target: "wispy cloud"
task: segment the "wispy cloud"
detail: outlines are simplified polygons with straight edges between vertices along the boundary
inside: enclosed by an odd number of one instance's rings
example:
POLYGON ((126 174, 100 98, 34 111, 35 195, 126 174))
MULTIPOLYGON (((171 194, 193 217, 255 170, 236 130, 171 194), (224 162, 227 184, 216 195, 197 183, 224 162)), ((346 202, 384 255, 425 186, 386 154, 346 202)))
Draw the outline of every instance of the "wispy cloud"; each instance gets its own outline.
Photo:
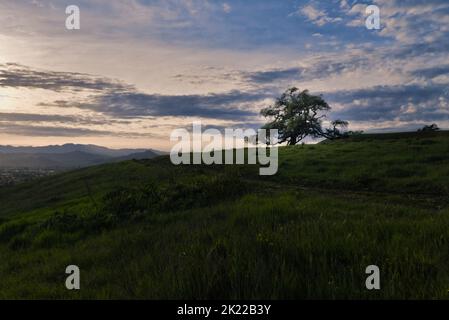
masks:
POLYGON ((447 85, 434 85, 430 86, 410 85, 401 85, 397 86, 381 86, 364 89, 331 93, 326 95, 332 102, 344 105, 346 108, 336 113, 340 116, 348 120, 369 121, 420 121, 426 122, 445 121, 449 120, 449 95, 447 91, 447 85))
POLYGON ((128 90, 130 87, 119 82, 86 74, 70 72, 58 72, 42 70, 37 70, 15 63, 7 63, 5 64, 0 64, 0 87, 11 88, 43 89, 57 91, 70 90, 74 91, 85 90, 95 90, 99 91, 110 90, 128 90))
POLYGON ((150 116, 159 116, 198 117, 216 119, 242 119, 257 115, 258 114, 250 109, 252 103, 261 99, 261 95, 238 92, 233 92, 222 94, 198 95, 176 95, 172 96, 164 95, 154 95, 136 92, 111 92, 96 96, 85 102, 73 102, 61 100, 46 104, 40 104, 43 106, 48 106, 64 108, 74 108, 85 109, 101 113, 107 115, 124 119, 136 118, 150 116))
POLYGON ((315 3, 314 2, 310 2, 310 3, 300 8, 295 14, 304 16, 310 21, 315 24, 319 26, 322 26, 329 23, 333 23, 342 21, 342 17, 333 17, 329 16, 327 12, 323 9, 319 9, 315 3))

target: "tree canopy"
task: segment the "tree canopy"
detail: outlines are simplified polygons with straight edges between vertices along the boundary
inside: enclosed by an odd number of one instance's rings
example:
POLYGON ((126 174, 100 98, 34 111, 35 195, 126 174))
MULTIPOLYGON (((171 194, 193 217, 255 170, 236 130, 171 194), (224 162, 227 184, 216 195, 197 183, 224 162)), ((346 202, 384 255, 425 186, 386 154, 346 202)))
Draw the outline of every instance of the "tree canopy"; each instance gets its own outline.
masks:
POLYGON ((437 124, 433 123, 435 124, 427 125, 426 125, 422 128, 417 131, 419 132, 435 132, 440 130, 440 129, 437 124))
POLYGON ((263 126, 263 129, 278 129, 279 143, 287 142, 288 145, 294 145, 298 143, 308 136, 315 138, 324 137, 322 138, 333 139, 344 136, 340 129, 348 126, 348 122, 341 120, 336 120, 331 122, 331 127, 323 129, 322 122, 326 116, 325 112, 332 110, 325 100, 320 96, 311 95, 308 90, 301 91, 297 88, 293 87, 285 91, 276 101, 274 105, 262 110, 261 115, 272 120, 272 121, 263 126))

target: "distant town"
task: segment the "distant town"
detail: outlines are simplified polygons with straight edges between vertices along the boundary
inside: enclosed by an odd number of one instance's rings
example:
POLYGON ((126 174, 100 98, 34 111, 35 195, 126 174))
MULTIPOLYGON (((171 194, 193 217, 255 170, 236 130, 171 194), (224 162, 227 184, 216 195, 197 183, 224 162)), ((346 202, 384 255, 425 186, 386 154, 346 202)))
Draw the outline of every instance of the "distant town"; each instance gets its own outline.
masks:
POLYGON ((57 171, 53 169, 42 169, 20 168, 14 168, 10 169, 4 168, 0 168, 0 186, 14 185, 15 184, 20 183, 47 176, 55 174, 57 171))
POLYGON ((28 146, 17 147, 8 145, 0 145, 0 186, 11 185, 51 175, 63 171, 106 163, 117 162, 136 159, 149 159, 166 153, 157 150, 147 149, 110 149, 105 147, 93 145, 73 144, 70 143, 62 145, 55 145, 34 147, 28 146))

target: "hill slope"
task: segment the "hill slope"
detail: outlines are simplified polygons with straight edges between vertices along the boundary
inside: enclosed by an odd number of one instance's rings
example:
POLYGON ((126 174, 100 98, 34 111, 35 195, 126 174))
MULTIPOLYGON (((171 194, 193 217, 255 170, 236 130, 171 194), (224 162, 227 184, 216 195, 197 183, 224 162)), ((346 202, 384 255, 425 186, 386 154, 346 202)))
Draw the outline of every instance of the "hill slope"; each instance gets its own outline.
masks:
POLYGON ((0 256, 0 297, 9 298, 245 298, 447 298, 449 229, 449 133, 443 132, 436 134, 373 136, 368 135, 324 144, 281 148, 279 173, 272 177, 260 177, 256 166, 172 166, 167 157, 114 163, 82 169, 7 188, 0 188, 0 256), (83 276, 83 290, 73 293, 64 289, 64 270, 69 263, 80 266, 83 276), (365 290, 365 267, 376 263, 382 271, 382 290, 374 292, 365 290))

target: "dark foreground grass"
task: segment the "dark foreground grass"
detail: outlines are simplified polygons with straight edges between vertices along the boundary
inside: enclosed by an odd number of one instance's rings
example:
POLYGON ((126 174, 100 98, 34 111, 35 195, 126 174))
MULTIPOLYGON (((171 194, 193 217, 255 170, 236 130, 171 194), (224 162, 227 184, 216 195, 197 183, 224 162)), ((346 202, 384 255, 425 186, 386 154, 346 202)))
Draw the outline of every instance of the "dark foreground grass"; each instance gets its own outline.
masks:
POLYGON ((442 134, 427 136, 369 136, 343 142, 282 149, 279 175, 272 177, 259 177, 254 167, 174 167, 164 158, 147 161, 134 161, 85 169, 10 188, 0 189, 0 298, 60 298, 241 299, 361 299, 447 299, 449 295, 449 209, 447 205, 449 178, 448 135, 442 134), (65 289, 65 267, 72 263, 81 268, 81 290, 75 292, 65 289), (365 268, 373 263, 381 269, 381 291, 368 291, 365 287, 365 268))
POLYGON ((0 298, 84 298, 219 299, 228 298, 235 299, 384 298, 447 298, 449 286, 449 211, 418 210, 412 206, 385 204, 382 198, 370 199, 361 196, 351 199, 297 192, 282 195, 264 196, 246 196, 239 200, 213 207, 166 214, 156 214, 134 223, 87 236, 69 232, 47 229, 33 238, 26 248, 10 249, 3 246, 0 252, 2 257, 0 291, 0 298), (82 270, 82 291, 70 292, 64 288, 65 266, 76 263, 82 270), (382 271, 382 290, 374 292, 365 289, 365 267, 371 264, 378 265, 382 271))

